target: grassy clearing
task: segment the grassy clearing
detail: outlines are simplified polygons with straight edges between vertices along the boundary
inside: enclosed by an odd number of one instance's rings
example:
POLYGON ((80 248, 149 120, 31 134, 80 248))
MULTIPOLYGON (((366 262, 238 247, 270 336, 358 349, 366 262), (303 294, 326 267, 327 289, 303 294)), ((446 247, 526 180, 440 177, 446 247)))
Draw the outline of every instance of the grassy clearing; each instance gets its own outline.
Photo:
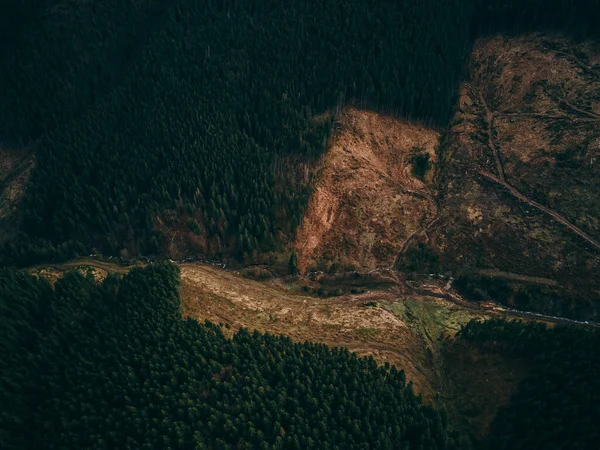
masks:
POLYGON ((381 331, 380 329, 376 328, 359 328, 355 331, 359 336, 366 337, 374 337, 378 335, 381 331))
POLYGON ((409 297, 385 306, 391 311, 428 339, 430 344, 436 343, 442 339, 448 337, 452 337, 460 328, 471 320, 481 318, 481 314, 476 314, 470 311, 464 310, 450 303, 431 298, 426 300, 424 297, 409 297))

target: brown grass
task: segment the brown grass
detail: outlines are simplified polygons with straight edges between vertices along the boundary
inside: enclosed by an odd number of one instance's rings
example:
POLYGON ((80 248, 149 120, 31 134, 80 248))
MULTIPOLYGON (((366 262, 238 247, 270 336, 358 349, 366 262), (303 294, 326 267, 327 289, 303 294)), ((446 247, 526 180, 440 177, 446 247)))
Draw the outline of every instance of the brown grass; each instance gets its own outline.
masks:
MULTIPOLYGON (((181 291, 183 315, 202 321, 206 320, 231 325, 228 332, 232 333, 241 327, 290 336, 293 340, 321 342, 331 346, 342 346, 363 356, 371 355, 380 363, 388 362, 406 371, 407 379, 414 381, 415 389, 429 399, 433 397, 436 381, 435 374, 425 342, 409 325, 390 309, 382 306, 399 301, 395 293, 382 291, 323 299, 295 294, 281 281, 258 282, 206 265, 189 263, 181 265, 181 291), (366 302, 376 302, 380 307, 365 306, 366 302)), ((440 302, 440 299, 424 299, 422 301, 440 302)))
POLYGON ((429 153, 431 161, 435 163, 438 133, 424 127, 374 113, 348 108, 339 115, 336 125, 336 131, 317 181, 303 221, 297 233, 295 247, 299 260, 299 267, 303 272, 320 260, 333 261, 344 265, 364 268, 389 267, 394 261, 397 253, 405 239, 424 224, 433 212, 428 184, 412 175, 410 152, 414 149, 429 153))
POLYGON ((444 149, 442 182, 444 193, 435 243, 442 254, 442 265, 447 268, 465 269, 492 268, 527 275, 570 280, 575 275, 586 277, 585 270, 592 274, 600 271, 600 263, 589 242, 600 240, 600 165, 596 164, 600 159, 600 76, 589 69, 600 61, 600 54, 590 42, 574 43, 561 36, 525 35, 518 37, 499 36, 482 39, 475 44, 470 65, 470 78, 461 86, 458 110, 450 129, 450 144, 444 149), (481 174, 492 174, 500 183, 496 182, 481 174), (590 237, 587 241, 575 229, 590 237))

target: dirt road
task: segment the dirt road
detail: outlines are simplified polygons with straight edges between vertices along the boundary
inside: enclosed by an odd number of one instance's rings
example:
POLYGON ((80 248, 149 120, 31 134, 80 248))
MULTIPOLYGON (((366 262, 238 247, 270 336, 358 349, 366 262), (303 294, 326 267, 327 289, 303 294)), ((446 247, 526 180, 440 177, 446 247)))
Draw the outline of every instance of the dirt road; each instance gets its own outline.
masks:
MULTIPOLYGON (((483 94, 480 90, 475 93, 473 87, 469 85, 469 90, 472 96, 478 98, 483 109, 484 117, 486 124, 486 132, 488 141, 488 145, 493 154, 495 160, 498 176, 494 175, 489 172, 482 169, 476 171, 481 175, 490 180, 502 186, 506 189, 515 197, 552 217, 557 221, 581 237, 595 248, 600 250, 600 242, 595 239, 573 224, 564 217, 558 213, 525 196, 509 183, 505 175, 501 153, 494 141, 493 137, 494 131, 493 124, 496 113, 489 108, 483 94)), ((579 109, 572 105, 565 99, 559 100, 571 109, 578 113, 585 114, 592 118, 596 119, 600 116, 592 112, 579 109)))
POLYGON ((590 236, 582 230, 574 225, 561 215, 535 201, 528 198, 507 182, 484 170, 478 170, 478 173, 484 177, 502 186, 512 194, 513 196, 526 203, 547 214, 566 227, 581 237, 592 246, 599 250, 600 250, 600 242, 590 236))

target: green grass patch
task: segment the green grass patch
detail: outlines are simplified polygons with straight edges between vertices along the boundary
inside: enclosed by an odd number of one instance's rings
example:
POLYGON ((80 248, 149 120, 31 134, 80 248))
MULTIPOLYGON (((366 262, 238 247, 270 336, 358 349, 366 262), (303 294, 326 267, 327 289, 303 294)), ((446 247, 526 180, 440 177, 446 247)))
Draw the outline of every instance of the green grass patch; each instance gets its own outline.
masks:
POLYGON ((366 337, 373 337, 379 334, 381 330, 377 328, 364 327, 362 328, 357 329, 357 333, 359 336, 366 337))
POLYGON ((460 308, 452 308, 424 299, 408 298, 395 302, 386 308, 399 317, 420 334, 425 336, 428 340, 438 340, 450 332, 452 334, 460 329, 460 327, 476 317, 474 315, 460 308))

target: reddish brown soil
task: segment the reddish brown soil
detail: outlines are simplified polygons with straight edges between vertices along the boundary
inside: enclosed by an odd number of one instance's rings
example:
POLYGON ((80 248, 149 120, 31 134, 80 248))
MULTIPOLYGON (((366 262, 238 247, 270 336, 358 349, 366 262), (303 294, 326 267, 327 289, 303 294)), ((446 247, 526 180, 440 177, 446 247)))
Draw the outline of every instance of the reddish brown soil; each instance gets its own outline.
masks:
POLYGON ((404 241, 435 215, 435 205, 428 184, 431 179, 431 170, 423 182, 412 174, 411 152, 427 152, 434 164, 439 134, 427 128, 370 112, 350 108, 343 111, 337 119, 336 131, 319 175, 303 221, 298 231, 295 246, 302 273, 308 270, 316 263, 323 260, 337 263, 342 266, 367 269, 391 266, 404 241))

